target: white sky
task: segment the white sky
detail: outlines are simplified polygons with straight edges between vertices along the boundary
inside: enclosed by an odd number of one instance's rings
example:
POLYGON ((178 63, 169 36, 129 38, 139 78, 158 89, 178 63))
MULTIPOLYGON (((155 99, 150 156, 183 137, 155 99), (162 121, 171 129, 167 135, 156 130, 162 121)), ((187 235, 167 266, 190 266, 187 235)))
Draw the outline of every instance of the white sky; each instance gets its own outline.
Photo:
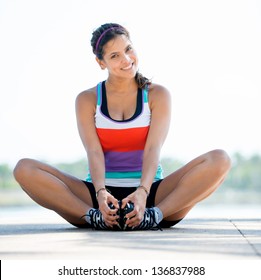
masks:
POLYGON ((105 0, 94 1, 84 0, 45 0, 41 1, 29 0, 0 0, 0 163, 8 163, 12 166, 20 157, 31 157, 55 162, 77 160, 86 156, 77 131, 74 108, 74 100, 78 93, 95 85, 106 77, 106 72, 101 71, 96 62, 89 43, 92 31, 101 24, 108 22, 117 22, 126 26, 131 33, 133 43, 139 55, 141 72, 155 82, 165 85, 172 93, 173 113, 171 129, 161 155, 170 156, 183 160, 188 160, 211 149, 222 148, 232 154, 237 151, 247 155, 257 152, 261 154, 261 136, 260 131, 261 109, 261 1, 245 0, 190 1, 156 0, 109 1, 105 0))

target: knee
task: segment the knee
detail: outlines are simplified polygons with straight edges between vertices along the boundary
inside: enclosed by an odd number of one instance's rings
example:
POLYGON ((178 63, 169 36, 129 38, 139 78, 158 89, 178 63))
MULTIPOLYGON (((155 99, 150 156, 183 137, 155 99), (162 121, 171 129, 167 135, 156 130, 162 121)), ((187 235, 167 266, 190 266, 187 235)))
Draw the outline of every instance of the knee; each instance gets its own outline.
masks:
POLYGON ((18 183, 22 183, 24 179, 28 177, 31 172, 32 162, 34 162, 30 159, 26 158, 19 160, 15 167, 13 171, 13 174, 18 183))
POLYGON ((229 156, 226 151, 219 149, 215 150, 214 150, 208 153, 208 159, 212 167, 214 168, 215 172, 219 174, 220 175, 226 175, 230 169, 231 167, 231 160, 229 156))

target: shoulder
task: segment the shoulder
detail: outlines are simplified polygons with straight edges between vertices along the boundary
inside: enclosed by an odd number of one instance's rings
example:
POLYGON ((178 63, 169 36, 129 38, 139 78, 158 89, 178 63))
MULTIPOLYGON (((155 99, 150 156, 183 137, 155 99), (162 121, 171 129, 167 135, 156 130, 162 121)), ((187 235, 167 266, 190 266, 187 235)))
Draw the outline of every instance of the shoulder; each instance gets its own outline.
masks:
POLYGON ((96 87, 94 87, 83 91, 77 95, 75 102, 76 110, 77 112, 82 111, 82 112, 87 110, 90 111, 95 112, 96 106, 96 87))
POLYGON ((76 102, 82 102, 87 101, 91 102, 92 101, 96 101, 96 87, 94 87, 83 91, 77 95, 76 100, 76 102))
POLYGON ((171 100, 171 95, 168 89, 165 87, 161 85, 152 83, 149 87, 149 100, 150 104, 157 103, 159 102, 160 103, 170 102, 171 100))

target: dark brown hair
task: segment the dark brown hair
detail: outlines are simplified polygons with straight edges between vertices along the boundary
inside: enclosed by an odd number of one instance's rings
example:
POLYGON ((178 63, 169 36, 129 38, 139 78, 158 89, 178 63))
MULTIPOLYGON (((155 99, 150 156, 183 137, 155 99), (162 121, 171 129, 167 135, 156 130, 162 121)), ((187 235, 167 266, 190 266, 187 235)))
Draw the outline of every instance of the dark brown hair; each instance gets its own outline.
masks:
MULTIPOLYGON (((97 57, 98 59, 102 60, 104 55, 103 48, 106 43, 111 40, 117 36, 121 35, 125 35, 130 41, 130 35, 127 29, 124 27, 118 24, 114 23, 107 23, 102 25, 98 28, 92 33, 91 44, 93 52, 97 57)), ((137 83, 139 88, 144 88, 148 85, 152 83, 151 82, 148 78, 144 77, 141 73, 137 72, 135 76, 135 79, 137 83)))

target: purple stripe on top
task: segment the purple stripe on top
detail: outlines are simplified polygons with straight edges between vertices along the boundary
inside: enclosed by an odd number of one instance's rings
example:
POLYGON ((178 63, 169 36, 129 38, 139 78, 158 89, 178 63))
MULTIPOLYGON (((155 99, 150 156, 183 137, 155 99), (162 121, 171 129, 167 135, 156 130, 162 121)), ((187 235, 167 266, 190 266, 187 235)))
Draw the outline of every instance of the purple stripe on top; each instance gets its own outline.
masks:
POLYGON ((141 171, 142 168, 143 150, 137 150, 139 151, 121 152, 106 152, 105 155, 105 160, 106 172, 126 172, 141 171))

